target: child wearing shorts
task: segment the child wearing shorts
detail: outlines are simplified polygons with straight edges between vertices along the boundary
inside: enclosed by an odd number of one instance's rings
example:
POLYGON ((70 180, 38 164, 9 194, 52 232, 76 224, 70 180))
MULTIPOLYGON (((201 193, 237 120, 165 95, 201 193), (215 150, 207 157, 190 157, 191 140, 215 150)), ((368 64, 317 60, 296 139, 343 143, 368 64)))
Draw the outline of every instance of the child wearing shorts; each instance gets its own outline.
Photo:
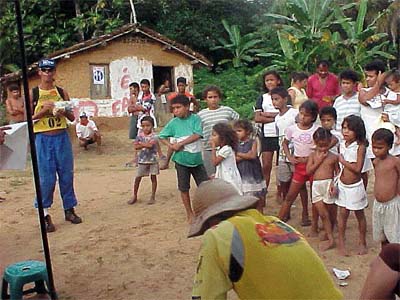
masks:
POLYGON ((128 202, 128 204, 135 204, 137 201, 137 196, 140 184, 142 177, 150 176, 152 184, 152 191, 151 196, 148 202, 149 206, 150 205, 155 203, 155 195, 157 187, 157 176, 159 173, 159 165, 157 159, 157 154, 160 147, 157 137, 153 131, 154 125, 154 119, 150 116, 144 116, 140 121, 142 129, 137 136, 134 143, 135 149, 140 151, 138 154, 138 163, 137 174, 134 181, 133 194, 131 198, 128 202))
MULTIPOLYGON (((288 105, 290 98, 288 91, 283 87, 275 87, 271 92, 272 102, 275 108, 279 110, 279 112, 275 119, 276 130, 278 135, 279 141, 278 170, 277 168, 277 180, 280 186, 280 194, 277 202, 281 202, 287 195, 292 177, 294 167, 287 158, 283 149, 283 142, 285 137, 285 133, 286 129, 296 123, 296 118, 299 112, 298 110, 288 105)), ((293 146, 289 145, 290 152, 293 152, 293 146)), ((305 189, 305 193, 307 197, 307 192, 305 189)))
POLYGON ((400 196, 398 195, 400 174, 400 160, 389 153, 394 141, 394 135, 390 130, 381 128, 375 131, 372 136, 372 148, 376 158, 373 160, 375 175, 374 194, 375 198, 373 206, 373 236, 374 240, 380 241, 383 245, 387 243, 400 243, 400 196))
MULTIPOLYGON (((306 171, 306 165, 308 158, 311 153, 314 146, 313 135, 318 127, 315 123, 318 116, 318 107, 316 103, 310 100, 307 100, 300 106, 299 113, 298 123, 295 124, 287 128, 285 132, 285 138, 283 142, 283 147, 287 158, 294 166, 294 172, 287 196, 286 196, 279 212, 279 218, 284 221, 290 220, 290 209, 303 185, 308 181, 312 181, 312 176, 308 175, 306 171), (294 152, 290 153, 288 145, 293 142, 294 152)), ((308 211, 308 202, 301 198, 303 208, 301 226, 310 226, 311 222, 308 211)))
POLYGON ((178 186, 185 209, 188 223, 191 223, 194 217, 189 191, 190 189, 190 178, 192 175, 197 185, 204 181, 208 180, 207 173, 203 163, 201 148, 201 139, 203 136, 203 132, 201 124, 201 120, 199 116, 190 112, 190 101, 185 95, 179 95, 171 100, 172 111, 175 117, 171 119, 159 134, 162 143, 166 145, 172 154, 172 161, 174 161, 177 174, 178 186))
POLYGON ((308 174, 313 175, 312 190, 312 202, 322 220, 327 240, 321 243, 320 246, 321 251, 324 251, 334 247, 333 228, 336 218, 335 200, 334 193, 335 188, 334 187, 333 179, 339 170, 338 157, 330 151, 333 137, 330 130, 320 127, 315 132, 313 135, 313 139, 316 146, 316 150, 309 157, 306 168, 308 174))

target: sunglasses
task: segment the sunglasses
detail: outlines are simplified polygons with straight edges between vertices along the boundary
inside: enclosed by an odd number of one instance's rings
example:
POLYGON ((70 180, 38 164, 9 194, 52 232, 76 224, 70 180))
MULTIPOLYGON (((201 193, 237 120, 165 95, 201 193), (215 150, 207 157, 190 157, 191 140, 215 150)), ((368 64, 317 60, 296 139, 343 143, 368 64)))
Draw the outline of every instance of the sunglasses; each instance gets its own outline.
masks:
POLYGON ((55 69, 43 68, 40 70, 45 73, 52 73, 54 70, 55 69))

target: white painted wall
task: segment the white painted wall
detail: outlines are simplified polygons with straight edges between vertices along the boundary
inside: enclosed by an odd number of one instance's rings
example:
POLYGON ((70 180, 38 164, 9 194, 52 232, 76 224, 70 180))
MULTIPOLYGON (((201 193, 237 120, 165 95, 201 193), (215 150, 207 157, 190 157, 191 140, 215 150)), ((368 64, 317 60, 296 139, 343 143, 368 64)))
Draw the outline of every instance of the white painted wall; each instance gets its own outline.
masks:
POLYGON ((144 59, 140 59, 136 57, 126 57, 121 59, 113 61, 109 64, 110 72, 111 98, 114 99, 121 99, 124 97, 129 97, 129 83, 134 82, 140 83, 141 79, 147 79, 152 82, 153 75, 152 66, 152 62, 144 59))
MULTIPOLYGON (((126 57, 121 59, 113 61, 109 64, 110 73, 111 99, 97 100, 92 100, 88 98, 78 98, 70 99, 73 103, 75 117, 79 117, 80 113, 84 111, 90 116, 115 117, 128 116, 127 109, 129 102, 129 84, 132 82, 140 83, 141 79, 148 79, 153 85, 153 73, 152 62, 144 59, 139 59, 136 57, 126 57)), ((175 81, 179 77, 183 77, 187 79, 188 87, 189 92, 193 93, 193 67, 189 64, 181 64, 174 68, 175 81)))

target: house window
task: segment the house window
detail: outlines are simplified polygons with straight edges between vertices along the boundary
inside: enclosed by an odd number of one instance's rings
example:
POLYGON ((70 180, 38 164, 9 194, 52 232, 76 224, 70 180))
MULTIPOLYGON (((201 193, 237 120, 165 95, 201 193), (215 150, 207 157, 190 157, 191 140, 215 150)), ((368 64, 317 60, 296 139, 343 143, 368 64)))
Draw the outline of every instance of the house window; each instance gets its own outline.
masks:
POLYGON ((110 86, 109 65, 105 64, 90 64, 90 76, 91 80, 90 91, 90 99, 105 99, 110 98, 110 86))

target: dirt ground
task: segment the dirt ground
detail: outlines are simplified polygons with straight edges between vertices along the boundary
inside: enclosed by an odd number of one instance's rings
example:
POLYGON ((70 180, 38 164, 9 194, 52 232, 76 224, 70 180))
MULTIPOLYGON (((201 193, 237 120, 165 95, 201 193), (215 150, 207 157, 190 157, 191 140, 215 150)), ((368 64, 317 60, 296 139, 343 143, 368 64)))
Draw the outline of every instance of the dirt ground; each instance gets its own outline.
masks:
MULTIPOLYGON (((104 142, 102 154, 97 153, 94 147, 88 151, 80 150, 74 143, 75 161, 75 190, 80 203, 76 210, 84 221, 80 226, 64 222, 61 202, 57 191, 55 195, 54 204, 50 212, 56 225, 57 231, 49 234, 49 238, 56 289, 60 299, 189 299, 201 238, 186 239, 188 229, 183 208, 176 187, 176 177, 172 162, 169 169, 161 172, 159 177, 156 204, 151 206, 146 204, 149 197, 151 184, 148 178, 142 181, 139 202, 132 206, 126 204, 130 194, 132 180, 135 175, 135 168, 125 167, 125 163, 132 157, 131 143, 127 138, 128 118, 119 118, 112 121, 102 119, 97 122, 102 133, 104 142)), ((5 266, 18 261, 30 259, 44 260, 36 210, 33 208, 34 190, 30 161, 26 171, 1 171, 0 176, 0 190, 7 200, 0 204, 0 242, 0 271, 3 272, 5 266)), ((369 268, 369 264, 379 251, 380 247, 378 243, 372 241, 371 218, 371 204, 366 211, 368 226, 367 234, 369 250, 368 255, 356 256, 358 236, 357 224, 354 214, 350 216, 347 232, 347 244, 352 255, 348 257, 339 257, 334 249, 320 254, 318 247, 318 238, 307 238, 311 245, 320 255, 331 274, 332 267, 351 270, 351 275, 346 281, 349 285, 341 288, 345 299, 357 299, 369 268)), ((273 180, 270 187, 266 210, 267 214, 276 215, 279 207, 275 200, 275 184, 273 180)), ((309 230, 300 227, 301 204, 297 201, 293 210, 291 224, 307 236, 309 230)), ((372 175, 369 187, 369 199, 372 204, 372 175)), ((231 293, 230 298, 236 299, 231 293)))

